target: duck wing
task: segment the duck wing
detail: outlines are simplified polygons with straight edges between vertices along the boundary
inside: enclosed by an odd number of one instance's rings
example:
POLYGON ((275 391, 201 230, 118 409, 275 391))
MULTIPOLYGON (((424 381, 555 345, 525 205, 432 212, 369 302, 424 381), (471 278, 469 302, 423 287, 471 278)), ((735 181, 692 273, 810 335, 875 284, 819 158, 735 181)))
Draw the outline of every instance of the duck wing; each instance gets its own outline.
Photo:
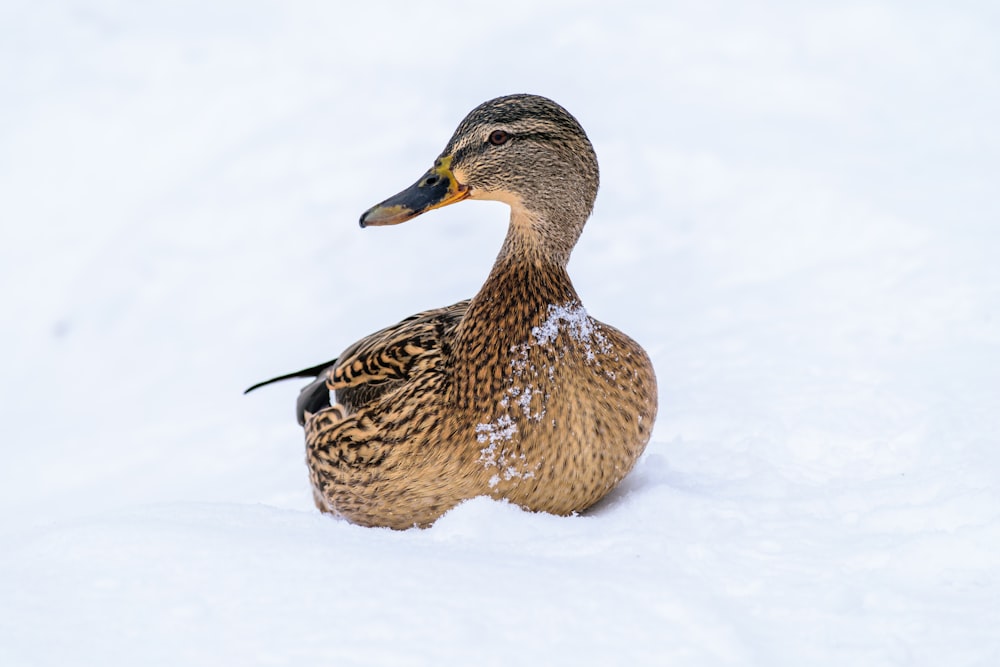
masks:
POLYGON ((455 328, 465 315, 469 305, 468 299, 449 306, 421 312, 363 338, 352 345, 337 358, 321 364, 266 380, 250 387, 244 393, 275 382, 293 378, 312 377, 316 379, 301 390, 297 401, 296 412, 300 425, 304 425, 306 412, 311 414, 330 406, 330 389, 335 390, 337 402, 350 413, 360 410, 406 381, 427 365, 447 354, 449 343, 455 328))

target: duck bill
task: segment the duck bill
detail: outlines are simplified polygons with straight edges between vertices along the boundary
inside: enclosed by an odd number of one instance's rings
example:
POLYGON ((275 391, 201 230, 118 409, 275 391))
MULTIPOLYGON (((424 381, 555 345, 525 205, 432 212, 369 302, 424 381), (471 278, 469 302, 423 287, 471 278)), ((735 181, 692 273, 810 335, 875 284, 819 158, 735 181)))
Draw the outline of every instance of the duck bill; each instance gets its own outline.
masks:
POLYGON ((468 197, 470 193, 469 187, 458 182, 451 168, 452 156, 447 156, 437 160, 432 168, 413 185, 366 211, 360 218, 360 227, 394 225, 407 221, 427 211, 460 201, 468 197))

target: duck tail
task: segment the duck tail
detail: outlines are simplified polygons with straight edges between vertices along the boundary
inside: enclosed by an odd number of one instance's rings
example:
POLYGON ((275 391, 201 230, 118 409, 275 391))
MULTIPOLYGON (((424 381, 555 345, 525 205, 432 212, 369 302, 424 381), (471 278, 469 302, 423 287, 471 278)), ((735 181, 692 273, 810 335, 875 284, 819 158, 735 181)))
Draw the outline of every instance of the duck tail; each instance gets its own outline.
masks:
POLYGON ((269 379, 255 384, 246 389, 243 393, 247 394, 261 387, 284 380, 299 378, 316 378, 301 390, 296 403, 297 418, 300 425, 304 425, 306 413, 314 413, 331 406, 329 392, 326 383, 327 371, 336 364, 337 358, 318 365, 269 379))
POLYGON ((317 377, 323 374, 325 370, 336 364, 337 358, 314 366, 272 378, 255 384, 246 389, 243 393, 245 395, 257 389, 270 384, 289 379, 300 378, 312 378, 317 377))

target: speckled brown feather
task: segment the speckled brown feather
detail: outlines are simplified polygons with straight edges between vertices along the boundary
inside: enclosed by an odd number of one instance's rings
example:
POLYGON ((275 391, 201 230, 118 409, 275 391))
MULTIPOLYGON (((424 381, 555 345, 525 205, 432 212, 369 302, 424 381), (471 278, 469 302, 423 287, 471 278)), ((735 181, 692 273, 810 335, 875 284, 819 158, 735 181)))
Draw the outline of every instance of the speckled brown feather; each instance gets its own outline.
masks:
POLYGON ((481 495, 508 500, 530 510, 567 514, 584 510, 612 490, 631 469, 647 443, 656 414, 656 383, 652 365, 640 346, 620 332, 587 316, 566 272, 566 263, 593 205, 598 179, 594 151, 576 120, 552 101, 535 96, 511 96, 484 103, 465 118, 442 155, 453 157, 454 175, 471 189, 472 198, 497 199, 511 204, 512 216, 507 238, 486 283, 472 300, 420 314, 363 339, 344 352, 326 374, 328 388, 335 390, 338 403, 305 418, 307 458, 317 506, 357 523, 398 528, 427 525, 462 500, 481 495), (514 138, 498 150, 486 145, 486 136, 499 127, 514 138))
POLYGON ((392 391, 421 373, 428 363, 440 355, 442 348, 446 349, 456 327, 467 311, 470 300, 465 300, 448 307, 424 311, 366 337, 345 350, 325 375, 327 388, 335 390, 337 402, 350 413, 365 409, 385 393, 392 391))

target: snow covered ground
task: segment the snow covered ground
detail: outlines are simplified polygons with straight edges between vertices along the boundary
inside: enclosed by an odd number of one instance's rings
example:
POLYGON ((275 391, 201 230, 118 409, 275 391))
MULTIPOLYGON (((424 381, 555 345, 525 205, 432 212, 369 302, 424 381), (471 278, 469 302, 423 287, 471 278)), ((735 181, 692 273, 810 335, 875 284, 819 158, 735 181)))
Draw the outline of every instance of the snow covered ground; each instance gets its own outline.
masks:
POLYGON ((1000 11, 988 2, 699 3, 336 3, 5 0, 0 7, 0 298, 4 316, 0 498, 0 665, 582 665, 1000 665, 1000 98, 1000 11), (500 205, 467 202, 389 229, 358 229, 357 215, 423 173, 468 109, 510 91, 543 93, 568 107, 588 130, 603 167, 598 206, 569 267, 589 311, 645 344, 658 370, 661 409, 648 452, 620 490, 583 517, 556 518, 477 498, 420 532, 364 529, 316 514, 311 505, 291 382, 243 397, 241 390, 259 379, 328 359, 358 337, 411 313, 463 299, 479 288, 502 238, 507 211, 500 205))

